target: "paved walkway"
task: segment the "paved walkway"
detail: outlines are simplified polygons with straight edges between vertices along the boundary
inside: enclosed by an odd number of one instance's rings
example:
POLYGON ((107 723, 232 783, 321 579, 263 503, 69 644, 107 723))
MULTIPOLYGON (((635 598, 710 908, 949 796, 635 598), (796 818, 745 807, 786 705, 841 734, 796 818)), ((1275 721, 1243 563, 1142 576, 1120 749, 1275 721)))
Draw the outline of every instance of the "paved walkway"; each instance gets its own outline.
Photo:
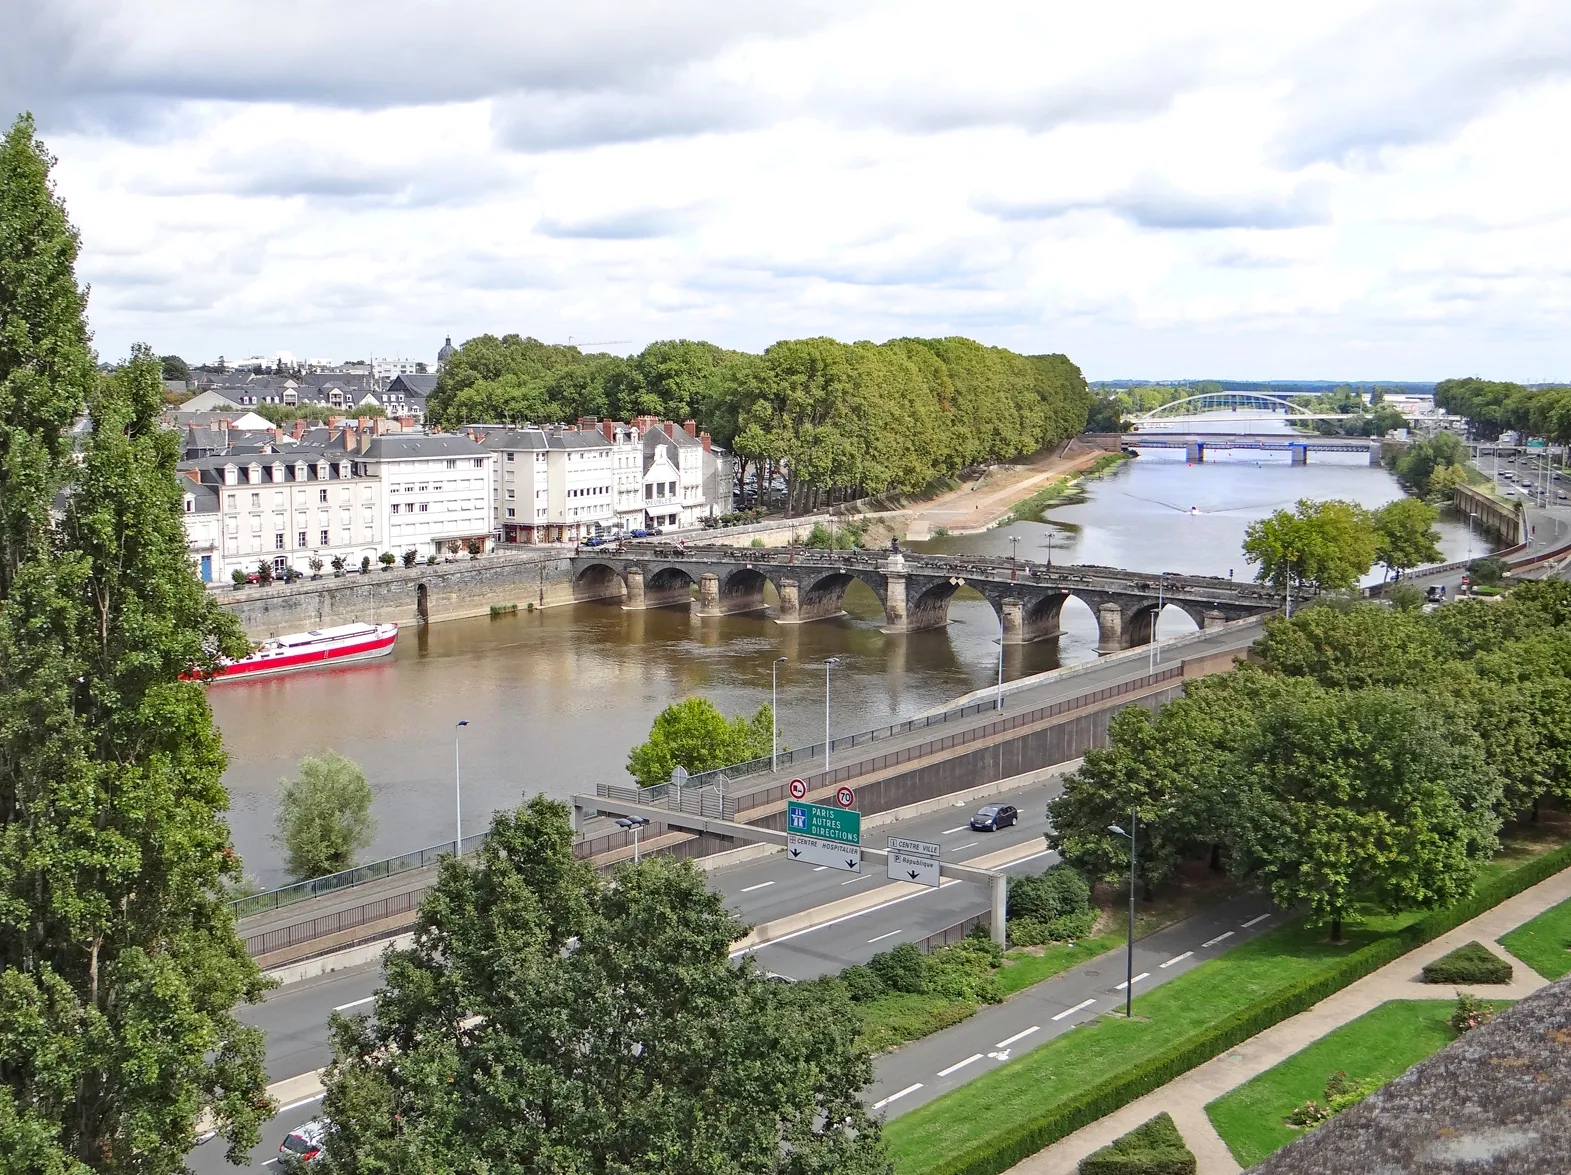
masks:
POLYGON ((1515 999, 1531 993, 1547 982, 1497 944, 1496 938, 1571 897, 1571 869, 1567 869, 1343 989, 1307 1011, 1282 1022, 1011 1168, 1014 1175, 1073 1175, 1081 1159, 1164 1110, 1170 1113, 1198 1162, 1198 1175, 1232 1175, 1241 1169, 1205 1114, 1205 1105, 1286 1059, 1321 1037, 1388 1001, 1398 999, 1454 999, 1454 987, 1421 983, 1420 968, 1468 941, 1477 940, 1514 964, 1515 972, 1511 985, 1475 985, 1469 989, 1481 997, 1515 999))
POLYGON ((978 482, 968 484, 909 511, 907 518, 907 535, 914 540, 927 538, 940 526, 955 534, 965 534, 987 529, 1022 500, 1029 497, 1051 479, 1086 468, 1108 452, 1101 449, 1086 449, 1061 456, 1054 456, 1028 466, 1000 467, 978 482))

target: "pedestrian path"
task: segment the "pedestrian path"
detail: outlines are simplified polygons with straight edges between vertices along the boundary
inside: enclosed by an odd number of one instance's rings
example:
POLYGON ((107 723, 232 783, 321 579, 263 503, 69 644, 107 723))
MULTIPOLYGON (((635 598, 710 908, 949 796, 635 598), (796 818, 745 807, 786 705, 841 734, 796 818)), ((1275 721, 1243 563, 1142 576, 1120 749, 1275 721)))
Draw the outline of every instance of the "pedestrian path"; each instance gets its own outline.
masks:
POLYGON ((1159 1113, 1169 1112, 1197 1160, 1199 1175, 1231 1175, 1241 1170, 1205 1113, 1205 1105, 1280 1063, 1321 1037, 1390 1000, 1455 999, 1454 987, 1421 982, 1421 967, 1464 944, 1477 939, 1514 965, 1513 983, 1505 985, 1474 985, 1469 989, 1483 998, 1520 999, 1548 983, 1494 940, 1571 896, 1571 872, 1568 868, 1374 972, 1309 1009, 1270 1028, 1113 1113, 1063 1139, 1010 1169, 1012 1175, 1073 1175, 1081 1159, 1159 1113))

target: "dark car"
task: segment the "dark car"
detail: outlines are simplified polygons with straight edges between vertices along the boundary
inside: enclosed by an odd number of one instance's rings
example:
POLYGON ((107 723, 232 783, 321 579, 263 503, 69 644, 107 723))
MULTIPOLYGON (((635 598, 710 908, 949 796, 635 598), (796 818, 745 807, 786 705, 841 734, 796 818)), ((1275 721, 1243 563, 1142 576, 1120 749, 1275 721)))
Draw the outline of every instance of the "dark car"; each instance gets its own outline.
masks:
POLYGON ((595 535, 584 540, 582 545, 586 547, 597 547, 603 545, 609 541, 606 536, 595 535))
POLYGON ((985 805, 970 819, 970 827, 975 830, 996 831, 1017 823, 1019 815, 1017 808, 1011 805, 985 805))
POLYGON ((318 1118, 310 1121, 290 1132, 279 1146, 278 1165, 286 1171, 299 1171, 320 1159, 323 1153, 325 1135, 329 1124, 326 1118, 318 1118))
POLYGON ((626 532, 626 537, 635 539, 649 537, 649 531, 643 528, 635 528, 626 532))

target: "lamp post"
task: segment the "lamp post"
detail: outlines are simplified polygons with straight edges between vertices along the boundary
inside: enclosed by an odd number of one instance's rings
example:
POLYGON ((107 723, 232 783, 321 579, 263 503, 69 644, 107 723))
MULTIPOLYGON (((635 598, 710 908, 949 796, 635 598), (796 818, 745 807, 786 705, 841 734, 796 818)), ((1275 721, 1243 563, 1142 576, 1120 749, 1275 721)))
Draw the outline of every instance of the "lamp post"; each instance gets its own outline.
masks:
POLYGON ((771 706, 772 741, 771 752, 771 772, 777 770, 778 744, 777 693, 777 678, 779 665, 787 662, 788 658, 780 657, 775 659, 772 665, 771 706))
POLYGON ((995 643, 999 646, 998 668, 995 709, 1000 712, 1004 709, 1002 690, 1004 666, 1004 643, 1002 637, 996 639, 995 643))
POLYGON ((1129 914, 1126 961, 1126 1018, 1132 1018, 1133 952, 1133 945, 1135 921, 1135 884, 1137 813, 1132 810, 1130 831, 1126 831, 1117 824, 1108 826, 1109 831, 1128 839, 1130 844, 1129 914))
POLYGON ((1148 673, 1154 673, 1154 666, 1159 660, 1159 632, 1160 616, 1165 605, 1164 598, 1165 582, 1159 578, 1158 589, 1158 606, 1152 618, 1152 627, 1150 641, 1151 646, 1149 658, 1148 673))
POLYGON ((832 667, 840 663, 840 657, 830 657, 824 663, 826 675, 825 704, 825 732, 824 755, 824 769, 827 777, 830 767, 830 677, 832 667))
POLYGON ((631 830, 633 834, 634 856, 634 864, 637 865, 640 861, 639 837, 641 828, 649 823, 649 818, 640 816, 636 816, 617 819, 616 824, 625 830, 631 830))
POLYGON ((1011 545, 1011 581, 1017 580, 1017 556, 1018 544, 1020 540, 1019 536, 1010 536, 1009 541, 1011 545))
POLYGON ((1047 542, 1046 546, 1047 558, 1046 567, 1051 570, 1052 564, 1051 560, 1052 552, 1053 532, 1049 531, 1047 535, 1047 542))
POLYGON ((468 725, 468 720, 459 720, 455 726, 455 840, 454 853, 455 859, 461 857, 461 777, 460 740, 462 728, 468 725))

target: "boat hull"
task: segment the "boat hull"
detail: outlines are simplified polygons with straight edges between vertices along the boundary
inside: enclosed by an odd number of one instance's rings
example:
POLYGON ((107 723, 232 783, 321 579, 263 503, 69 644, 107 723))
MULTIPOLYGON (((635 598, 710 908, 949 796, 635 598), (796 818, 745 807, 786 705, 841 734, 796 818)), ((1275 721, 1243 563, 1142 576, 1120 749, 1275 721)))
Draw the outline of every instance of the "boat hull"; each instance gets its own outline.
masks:
POLYGON ((396 644, 397 626, 386 626, 393 630, 350 643, 334 646, 306 647, 281 653, 263 660, 244 659, 221 667, 213 674, 212 681, 231 681, 268 676, 308 669, 354 664, 376 659, 390 654, 396 644))

